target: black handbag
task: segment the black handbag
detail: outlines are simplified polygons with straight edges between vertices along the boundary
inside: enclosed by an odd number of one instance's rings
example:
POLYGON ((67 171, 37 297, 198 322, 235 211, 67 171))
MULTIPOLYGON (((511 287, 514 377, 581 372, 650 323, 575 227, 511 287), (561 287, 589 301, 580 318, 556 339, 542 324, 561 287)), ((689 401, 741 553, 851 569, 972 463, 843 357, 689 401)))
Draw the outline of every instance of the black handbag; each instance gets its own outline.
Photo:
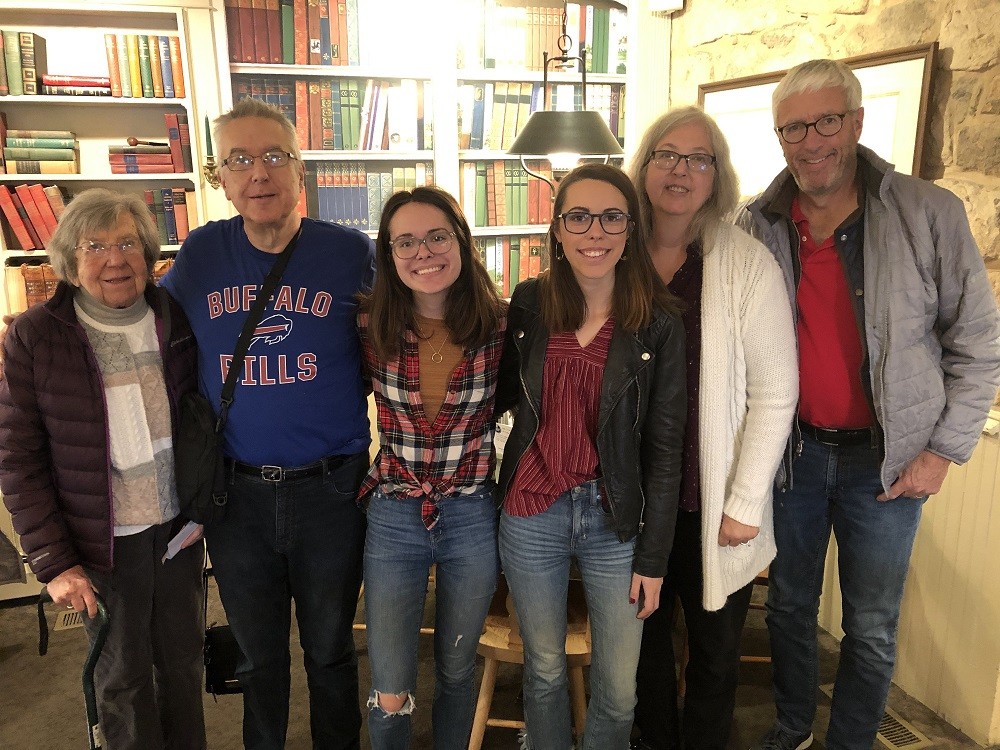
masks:
MULTIPOLYGON (((226 694, 237 694, 243 691, 236 672, 242 653, 229 624, 213 624, 206 627, 204 649, 203 653, 205 670, 205 691, 216 696, 226 694)), ((207 566, 203 573, 204 595, 204 612, 207 620, 208 604, 208 579, 211 574, 207 566)))
MULTIPOLYGON (((202 524, 209 524, 220 520, 224 517, 227 500, 222 442, 222 433, 226 423, 228 411, 234 399, 234 392, 253 333, 263 315, 264 310, 294 250, 299 234, 297 233, 280 254, 264 281, 259 294, 244 323, 221 394, 219 415, 216 415, 209 401, 197 391, 187 393, 181 398, 177 440, 174 445, 175 477, 182 516, 202 524)), ((165 305, 164 321, 169 332, 169 305, 165 305)))

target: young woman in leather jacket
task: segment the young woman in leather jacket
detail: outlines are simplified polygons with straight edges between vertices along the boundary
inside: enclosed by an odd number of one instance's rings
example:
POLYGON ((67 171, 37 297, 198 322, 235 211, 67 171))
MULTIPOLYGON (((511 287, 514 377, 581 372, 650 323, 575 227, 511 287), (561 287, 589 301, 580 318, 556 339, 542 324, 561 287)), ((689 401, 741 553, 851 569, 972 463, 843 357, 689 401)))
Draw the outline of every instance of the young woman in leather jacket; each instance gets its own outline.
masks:
POLYGON ((656 278, 638 222, 639 204, 635 189, 622 170, 604 165, 585 165, 571 172, 560 184, 548 240, 552 268, 539 278, 519 284, 512 297, 498 393, 499 411, 516 402, 515 423, 505 448, 500 480, 504 500, 500 528, 500 559, 511 589, 525 647, 524 693, 527 730, 530 747, 564 750, 573 746, 565 665, 566 601, 571 559, 575 559, 582 575, 592 630, 591 696, 582 747, 602 750, 627 748, 635 701, 635 677, 644 619, 657 608, 676 517, 686 403, 683 332, 675 300, 656 278))

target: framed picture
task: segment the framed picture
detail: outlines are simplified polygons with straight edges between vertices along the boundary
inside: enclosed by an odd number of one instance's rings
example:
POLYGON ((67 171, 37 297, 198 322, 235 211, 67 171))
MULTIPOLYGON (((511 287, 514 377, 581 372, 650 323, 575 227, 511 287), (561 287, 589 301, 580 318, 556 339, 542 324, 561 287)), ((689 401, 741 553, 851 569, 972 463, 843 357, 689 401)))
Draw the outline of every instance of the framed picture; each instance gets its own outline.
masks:
MULTIPOLYGON (((898 172, 918 175, 925 132, 930 84, 937 47, 937 42, 885 52, 843 59, 851 67, 861 82, 865 115, 860 142, 894 164, 898 172)), ((761 192, 786 165, 773 125, 771 94, 787 70, 699 85, 699 103, 717 122, 728 140, 743 196, 752 196, 761 192)))

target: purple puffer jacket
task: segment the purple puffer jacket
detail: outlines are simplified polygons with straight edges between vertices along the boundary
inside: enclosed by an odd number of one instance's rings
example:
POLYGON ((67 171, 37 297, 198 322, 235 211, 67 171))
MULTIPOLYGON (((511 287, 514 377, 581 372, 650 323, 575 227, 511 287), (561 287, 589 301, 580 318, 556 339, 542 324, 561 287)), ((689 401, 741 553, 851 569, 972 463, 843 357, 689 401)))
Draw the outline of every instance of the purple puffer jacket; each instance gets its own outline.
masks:
MULTIPOLYGON (((109 441, 103 380, 85 331, 77 320, 73 304, 74 287, 60 282, 53 299, 22 314, 11 324, 4 341, 6 374, 0 384, 0 490, 34 574, 44 584, 78 563, 104 573, 112 568, 113 536, 109 441)), ((197 387, 195 340, 184 313, 163 290, 149 284, 144 293, 155 314, 175 437, 180 396, 197 387), (164 305, 169 304, 169 332, 163 316, 164 305)))

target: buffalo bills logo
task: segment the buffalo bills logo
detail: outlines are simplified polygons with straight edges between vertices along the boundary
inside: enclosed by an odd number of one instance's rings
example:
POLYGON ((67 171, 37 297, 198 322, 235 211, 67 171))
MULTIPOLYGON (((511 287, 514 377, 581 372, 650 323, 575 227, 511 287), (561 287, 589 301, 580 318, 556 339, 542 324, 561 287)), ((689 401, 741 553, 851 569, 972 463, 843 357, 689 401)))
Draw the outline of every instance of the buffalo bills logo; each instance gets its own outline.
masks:
POLYGON ((262 320, 255 329, 252 336, 250 345, 251 349, 256 342, 262 341, 266 344, 271 345, 279 342, 285 339, 290 333, 292 329, 292 320, 285 316, 278 314, 274 314, 262 320))

